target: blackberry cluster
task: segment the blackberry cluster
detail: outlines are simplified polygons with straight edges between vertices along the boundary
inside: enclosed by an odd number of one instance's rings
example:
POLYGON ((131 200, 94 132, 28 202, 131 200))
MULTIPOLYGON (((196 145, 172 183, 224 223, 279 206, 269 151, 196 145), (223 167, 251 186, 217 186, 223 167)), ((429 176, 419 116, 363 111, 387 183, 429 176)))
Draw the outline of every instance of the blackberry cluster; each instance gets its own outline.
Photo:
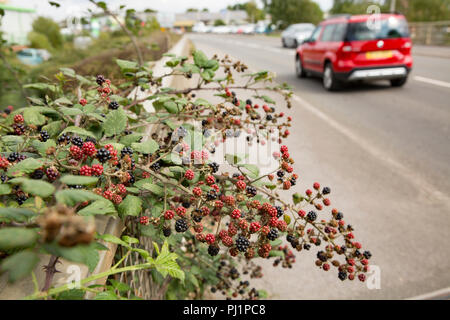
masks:
POLYGON ((36 170, 30 174, 30 176, 33 180, 34 179, 38 180, 43 178, 45 174, 45 173, 42 169, 38 169, 36 170))
POLYGON ((50 140, 50 136, 46 130, 42 130, 40 133, 40 139, 42 142, 46 142, 49 138, 50 140))
POLYGON ((20 154, 16 152, 12 152, 8 157, 7 160, 10 162, 14 162, 18 160, 19 160, 20 156, 20 154))
POLYGON ((236 241, 236 245, 237 249, 241 252, 246 252, 250 244, 249 240, 244 237, 245 236, 240 235, 236 241))
POLYGON ((63 134, 60 136, 59 136, 57 140, 59 144, 61 144, 65 143, 70 140, 70 137, 65 133, 63 134))
POLYGON ((182 233, 188 230, 188 224, 185 219, 178 219, 175 224, 175 228, 176 232, 181 233, 182 233))
POLYGON ((17 135, 21 135, 25 133, 26 128, 25 125, 21 124, 17 124, 15 122, 12 126, 13 129, 15 134, 17 135))
POLYGON ((307 219, 310 221, 315 221, 317 218, 317 214, 315 213, 317 212, 311 211, 307 214, 307 219))
POLYGON ((109 108, 113 110, 117 110, 119 108, 119 104, 115 101, 111 101, 109 104, 109 108))
POLYGON ((283 209, 279 206, 275 206, 275 207, 277 211, 277 218, 281 218, 279 217, 283 216, 284 212, 283 209))
POLYGON ((291 186, 295 186, 297 182, 297 181, 293 176, 290 180, 291 184, 291 186))
POLYGON ((29 198, 26 195, 22 194, 18 195, 17 194, 16 201, 17 201, 19 205, 21 205, 29 198))
POLYGON ((208 248, 208 254, 212 256, 214 256, 218 255, 218 254, 220 250, 220 248, 219 247, 214 245, 210 245, 208 248))
POLYGON ((132 148, 130 147, 125 147, 121 150, 121 154, 123 158, 125 155, 129 155, 129 156, 133 155, 134 152, 132 148))
POLYGON ((271 229, 269 233, 267 234, 267 238, 272 241, 277 239, 278 237, 278 230, 276 229, 271 229))
POLYGON ((213 162, 209 164, 208 164, 212 171, 212 173, 217 173, 219 169, 219 164, 215 163, 217 162, 213 162))
POLYGON ((159 161, 151 165, 151 169, 154 171, 159 171, 161 168, 161 162, 159 161))
POLYGON ((247 186, 246 191, 247 195, 251 197, 252 197, 256 196, 257 192, 257 189, 255 187, 251 186, 247 186))
POLYGON ((207 200, 209 201, 216 200, 218 196, 216 190, 212 189, 214 190, 210 190, 207 194, 207 200))
POLYGON ((110 151, 104 148, 102 148, 97 151, 97 158, 102 164, 112 158, 111 157, 110 151))
POLYGON ((99 86, 101 86, 106 80, 103 75, 99 75, 96 77, 96 81, 99 86))
POLYGON ((79 148, 83 148, 82 147, 84 143, 83 139, 79 137, 74 137, 71 139, 71 143, 74 145, 78 146, 79 148))
POLYGON ((169 237, 171 235, 171 231, 170 227, 164 227, 163 230, 163 234, 165 237, 169 237))

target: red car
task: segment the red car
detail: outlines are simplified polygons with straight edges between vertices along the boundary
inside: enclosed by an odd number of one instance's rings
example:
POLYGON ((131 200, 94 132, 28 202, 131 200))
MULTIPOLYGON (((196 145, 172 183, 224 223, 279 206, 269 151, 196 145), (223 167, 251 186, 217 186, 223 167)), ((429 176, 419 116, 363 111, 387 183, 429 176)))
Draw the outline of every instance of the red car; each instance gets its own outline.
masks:
POLYGON ((323 86, 329 91, 338 89, 342 83, 363 80, 379 80, 383 79, 390 80, 391 85, 397 87, 403 86, 406 82, 413 63, 411 52, 412 43, 409 34, 408 26, 405 17, 400 14, 381 14, 377 15, 360 15, 354 16, 348 15, 332 17, 324 21, 315 29, 310 38, 306 40, 297 48, 296 61, 296 70, 297 76, 303 78, 310 74, 315 74, 323 77, 323 86))

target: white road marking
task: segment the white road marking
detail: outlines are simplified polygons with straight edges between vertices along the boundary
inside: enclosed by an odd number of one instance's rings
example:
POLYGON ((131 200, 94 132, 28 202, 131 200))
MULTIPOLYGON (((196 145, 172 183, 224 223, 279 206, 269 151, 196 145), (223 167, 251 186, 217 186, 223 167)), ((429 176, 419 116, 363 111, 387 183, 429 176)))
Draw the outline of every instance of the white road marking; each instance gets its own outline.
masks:
POLYGON ((450 208, 450 197, 446 194, 441 192, 433 185, 424 180, 423 178, 414 171, 408 168, 381 150, 371 145, 366 141, 338 122, 318 109, 308 102, 296 95, 293 95, 293 99, 299 103, 304 108, 312 113, 352 141, 357 145, 375 158, 384 163, 407 180, 418 189, 423 191, 429 195, 433 196, 437 199, 443 201, 446 206, 450 208))
POLYGON ((449 88, 450 88, 450 83, 438 80, 433 79, 420 76, 414 76, 414 80, 426 83, 431 84, 438 86, 449 88))
POLYGON ((450 287, 446 288, 435 291, 417 296, 405 299, 408 300, 424 300, 442 297, 448 299, 448 296, 450 296, 450 287))

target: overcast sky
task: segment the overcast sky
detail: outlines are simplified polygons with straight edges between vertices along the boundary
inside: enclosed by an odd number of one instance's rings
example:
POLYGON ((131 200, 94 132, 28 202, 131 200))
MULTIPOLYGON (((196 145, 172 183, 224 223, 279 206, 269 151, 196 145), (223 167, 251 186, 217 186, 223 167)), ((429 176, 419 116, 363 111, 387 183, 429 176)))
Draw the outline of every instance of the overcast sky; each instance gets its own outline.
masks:
MULTIPOLYGON (((151 8, 161 12, 165 12, 176 13, 185 12, 187 8, 196 8, 200 9, 207 8, 211 11, 215 12, 219 11, 229 5, 246 2, 245 0, 106 0, 109 6, 113 8, 126 3, 128 8, 133 8, 137 10, 142 10, 147 8, 151 8)), ((51 16, 53 19, 60 20, 72 16, 82 16, 86 9, 92 7, 88 0, 52 0, 61 3, 61 8, 56 8, 49 5, 47 0, 6 0, 7 4, 23 7, 35 8, 39 15, 51 16)), ((331 8, 333 0, 313 0, 321 6, 322 10, 326 11, 331 8)), ((261 0, 256 1, 261 5, 261 0)), ((5 0, 0 0, 0 3, 4 2, 5 0)))

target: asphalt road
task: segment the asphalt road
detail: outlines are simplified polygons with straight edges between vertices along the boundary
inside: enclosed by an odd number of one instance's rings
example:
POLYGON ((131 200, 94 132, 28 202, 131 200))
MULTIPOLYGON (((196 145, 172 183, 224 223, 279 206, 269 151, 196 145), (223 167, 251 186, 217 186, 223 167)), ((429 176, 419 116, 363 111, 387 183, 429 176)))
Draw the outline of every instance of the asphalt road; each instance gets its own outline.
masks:
POLYGON ((363 283, 340 283, 335 273, 325 273, 315 267, 313 253, 300 254, 295 267, 286 271, 265 266, 265 279, 255 283, 269 290, 273 299, 394 299, 414 297, 450 287, 450 65, 450 58, 423 55, 427 50, 421 47, 420 54, 414 56, 415 64, 408 83, 402 88, 391 88, 387 82, 352 85, 337 93, 329 93, 324 90, 319 79, 297 79, 294 72, 294 49, 282 49, 279 38, 258 36, 206 35, 189 35, 195 46, 211 56, 215 53, 222 55, 226 53, 244 62, 253 70, 269 70, 277 73, 277 82, 286 82, 294 88, 293 108, 288 111, 295 118, 289 143, 296 162, 296 169, 300 171, 301 182, 294 191, 303 191, 317 181, 332 188, 332 205, 344 211, 346 220, 356 227, 356 235, 373 254, 372 263, 380 268, 380 289, 370 289, 363 283))

